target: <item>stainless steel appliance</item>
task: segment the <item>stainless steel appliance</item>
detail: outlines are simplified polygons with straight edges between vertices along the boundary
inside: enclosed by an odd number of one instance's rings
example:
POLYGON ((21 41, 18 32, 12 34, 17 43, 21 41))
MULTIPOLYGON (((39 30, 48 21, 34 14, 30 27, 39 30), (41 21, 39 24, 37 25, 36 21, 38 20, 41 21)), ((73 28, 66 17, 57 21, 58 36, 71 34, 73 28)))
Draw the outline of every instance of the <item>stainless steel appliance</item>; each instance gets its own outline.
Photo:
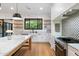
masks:
POLYGON ((66 49, 63 47, 65 46, 63 46, 57 42, 55 42, 55 47, 56 51, 55 49, 55 55, 58 56, 66 56, 66 49))
POLYGON ((76 39, 71 37, 58 37, 55 41, 55 52, 56 56, 67 56, 68 54, 68 43, 79 43, 79 40, 76 39))

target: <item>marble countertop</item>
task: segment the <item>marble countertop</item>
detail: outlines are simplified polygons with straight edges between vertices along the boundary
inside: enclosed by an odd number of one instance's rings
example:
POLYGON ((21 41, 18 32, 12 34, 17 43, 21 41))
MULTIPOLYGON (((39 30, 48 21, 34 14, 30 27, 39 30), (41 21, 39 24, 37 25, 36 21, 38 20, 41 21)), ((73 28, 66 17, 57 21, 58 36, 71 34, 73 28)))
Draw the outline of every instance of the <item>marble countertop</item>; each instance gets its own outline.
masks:
POLYGON ((9 40, 7 39, 9 38, 5 37, 0 38, 0 56, 5 56, 15 48, 25 41, 26 40, 32 36, 30 35, 12 35, 11 38, 13 39, 9 40))
POLYGON ((79 43, 70 43, 67 45, 74 47, 72 48, 77 48, 75 49, 79 50, 79 43))

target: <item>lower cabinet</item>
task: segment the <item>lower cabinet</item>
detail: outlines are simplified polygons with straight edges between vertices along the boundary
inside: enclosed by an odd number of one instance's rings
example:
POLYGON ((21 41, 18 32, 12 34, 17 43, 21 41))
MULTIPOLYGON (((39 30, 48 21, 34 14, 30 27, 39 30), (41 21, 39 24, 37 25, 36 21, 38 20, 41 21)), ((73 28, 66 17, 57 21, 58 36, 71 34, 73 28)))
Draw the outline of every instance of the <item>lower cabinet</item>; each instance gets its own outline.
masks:
POLYGON ((48 42, 48 41, 50 37, 50 36, 47 35, 47 32, 46 34, 44 33, 40 33, 42 32, 36 34, 32 34, 32 42, 48 42))
POLYGON ((68 46, 68 56, 79 56, 79 51, 71 46, 68 46))

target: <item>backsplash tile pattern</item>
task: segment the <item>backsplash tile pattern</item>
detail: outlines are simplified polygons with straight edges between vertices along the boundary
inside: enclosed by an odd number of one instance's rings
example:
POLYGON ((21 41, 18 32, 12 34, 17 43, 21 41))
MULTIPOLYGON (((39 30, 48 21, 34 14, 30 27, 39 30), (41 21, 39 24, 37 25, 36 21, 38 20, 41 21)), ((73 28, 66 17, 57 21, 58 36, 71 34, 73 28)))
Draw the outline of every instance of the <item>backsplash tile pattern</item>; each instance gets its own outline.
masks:
POLYGON ((76 14, 71 16, 67 19, 63 20, 62 21, 62 35, 64 36, 68 36, 73 37, 79 39, 79 13, 76 14))

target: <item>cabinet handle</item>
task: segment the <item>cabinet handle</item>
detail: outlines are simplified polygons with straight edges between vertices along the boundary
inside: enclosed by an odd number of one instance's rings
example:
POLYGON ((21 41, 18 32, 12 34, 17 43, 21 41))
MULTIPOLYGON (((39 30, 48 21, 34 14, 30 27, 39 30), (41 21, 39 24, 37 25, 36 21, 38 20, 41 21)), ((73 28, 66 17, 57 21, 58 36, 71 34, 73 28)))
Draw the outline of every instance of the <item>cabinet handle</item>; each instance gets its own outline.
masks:
POLYGON ((55 46, 57 46, 59 50, 63 51, 63 49, 57 45, 55 46))
POLYGON ((79 56, 76 52, 75 55, 79 56))

